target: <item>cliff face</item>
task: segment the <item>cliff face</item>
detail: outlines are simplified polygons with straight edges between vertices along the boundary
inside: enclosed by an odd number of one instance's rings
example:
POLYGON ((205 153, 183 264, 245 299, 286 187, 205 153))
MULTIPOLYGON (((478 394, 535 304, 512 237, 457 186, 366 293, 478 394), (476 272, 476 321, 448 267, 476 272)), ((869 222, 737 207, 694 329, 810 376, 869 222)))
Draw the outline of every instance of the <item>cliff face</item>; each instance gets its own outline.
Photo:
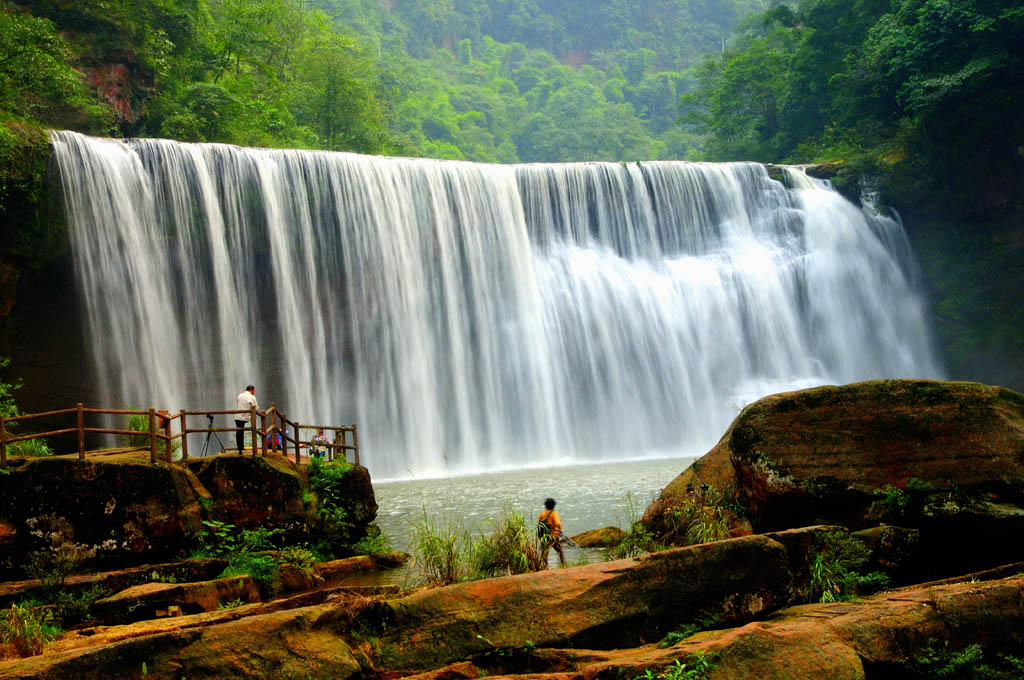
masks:
POLYGON ((108 104, 115 114, 115 122, 123 135, 129 136, 136 132, 140 121, 146 110, 146 104, 157 94, 153 75, 138 63, 135 52, 131 50, 113 50, 101 60, 85 58, 76 68, 82 72, 88 85, 108 104))

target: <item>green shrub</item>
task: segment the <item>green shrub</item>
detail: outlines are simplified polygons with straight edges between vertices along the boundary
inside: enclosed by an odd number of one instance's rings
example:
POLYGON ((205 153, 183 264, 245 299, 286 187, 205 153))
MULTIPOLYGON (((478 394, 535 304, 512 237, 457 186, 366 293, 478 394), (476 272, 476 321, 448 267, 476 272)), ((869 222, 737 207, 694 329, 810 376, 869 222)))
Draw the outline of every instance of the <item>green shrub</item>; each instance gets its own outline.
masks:
POLYGON ((309 548, 300 546, 291 546, 282 549, 275 555, 280 565, 288 565, 298 570, 307 575, 312 575, 315 570, 315 566, 318 560, 315 555, 309 548))
POLYGON ((310 462, 308 469, 310 488, 316 495, 322 507, 330 508, 343 506, 346 499, 346 491, 348 485, 344 478, 352 468, 351 464, 339 461, 326 463, 318 458, 313 458, 310 462))
POLYGON ((249 552, 255 552, 273 550, 277 548, 284 533, 284 530, 279 528, 271 529, 260 527, 243 530, 239 533, 238 543, 242 550, 249 552))
POLYGON ((658 644, 658 648, 666 648, 686 639, 699 632, 716 628, 721 624, 722 620, 721 615, 708 613, 698 617, 695 621, 680 626, 675 630, 667 634, 658 644))
POLYGON ((203 520, 204 529, 198 534, 199 548, 193 552, 193 557, 201 558, 206 557, 225 557, 234 552, 238 547, 238 537, 235 525, 215 520, 203 520))
POLYGON ((889 586, 889 577, 881 572, 861 573, 870 556, 870 551, 861 541, 845 532, 835 531, 826 533, 821 540, 818 552, 812 557, 810 567, 810 577, 803 594, 807 601, 831 602, 880 591, 889 586))
POLYGON ((1001 652, 991 654, 978 644, 973 644, 961 649, 954 649, 947 640, 940 648, 935 639, 929 639, 927 646, 918 654, 902 663, 907 680, 925 679, 930 680, 1018 680, 1024 676, 1024 658, 1001 652))
POLYGON ((695 653, 687 656, 685 661, 678 659, 668 666, 657 672, 649 668, 641 675, 637 676, 632 680, 707 680, 715 667, 714 662, 716 656, 712 653, 695 653))
POLYGON ((12 456, 35 457, 46 457, 54 455, 54 453, 45 440, 41 438, 19 441, 8 444, 7 449, 8 455, 12 456))
POLYGON ((385 535, 375 526, 371 525, 370 530, 367 535, 362 538, 352 546, 353 551, 358 555, 381 556, 387 555, 393 552, 393 548, 385 535))
POLYGON ((66 628, 92 620, 91 607, 96 601, 105 597, 110 593, 101 585, 96 585, 78 594, 62 590, 57 592, 53 602, 56 606, 56 616, 62 627, 66 628))
POLYGON ((222 578, 245 575, 251 576, 256 583, 262 595, 271 596, 275 594, 278 588, 277 580, 280 569, 279 561, 273 555, 266 553, 251 553, 240 551, 230 555, 228 565, 219 576, 222 578))
POLYGON ((45 646, 56 638, 60 631, 55 625, 30 607, 23 604, 14 604, 0 616, 0 644, 12 651, 14 655, 23 658, 41 654, 45 646))
POLYGON ((329 464, 315 457, 310 463, 308 469, 310 488, 316 497, 319 538, 315 548, 320 554, 332 557, 344 554, 348 554, 354 525, 348 520, 348 513, 345 507, 348 486, 345 477, 352 468, 350 463, 338 461, 329 464))

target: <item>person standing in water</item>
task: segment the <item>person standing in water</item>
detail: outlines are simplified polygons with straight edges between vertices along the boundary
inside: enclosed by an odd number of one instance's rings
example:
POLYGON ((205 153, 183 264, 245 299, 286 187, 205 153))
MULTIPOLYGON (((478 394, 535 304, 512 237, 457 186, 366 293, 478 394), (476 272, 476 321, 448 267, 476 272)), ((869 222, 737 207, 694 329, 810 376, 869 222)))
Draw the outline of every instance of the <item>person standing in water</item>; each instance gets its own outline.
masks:
POLYGON ((553 547, 558 555, 560 566, 565 568, 566 562, 563 549, 559 540, 562 534, 562 526, 558 514, 554 509, 557 502, 552 498, 547 498, 544 503, 546 509, 538 515, 538 531, 541 548, 541 558, 544 565, 548 563, 548 551, 553 547))
MULTIPOLYGON (((251 419, 251 409, 260 410, 254 394, 255 390, 254 386, 250 384, 238 396, 236 402, 236 410, 245 412, 241 414, 235 414, 236 436, 236 441, 238 453, 242 453, 244 449, 244 435, 246 427, 249 426, 251 419)), ((256 442, 254 440, 253 444, 254 450, 256 442)))

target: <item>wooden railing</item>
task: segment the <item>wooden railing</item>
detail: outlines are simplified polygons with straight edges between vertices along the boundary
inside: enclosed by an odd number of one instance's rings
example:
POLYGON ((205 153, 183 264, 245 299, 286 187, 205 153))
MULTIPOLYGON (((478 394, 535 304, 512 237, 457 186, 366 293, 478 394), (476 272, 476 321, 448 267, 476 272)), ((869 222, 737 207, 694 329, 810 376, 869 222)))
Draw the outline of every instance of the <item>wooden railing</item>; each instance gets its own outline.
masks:
POLYGON ((155 463, 162 458, 168 462, 174 461, 175 441, 180 442, 181 460, 188 460, 190 456, 188 434, 206 434, 202 455, 208 455, 211 436, 216 438, 219 448, 215 453, 252 451, 252 455, 265 455, 269 451, 278 451, 287 457, 293 451, 296 463, 300 463, 303 446, 309 454, 316 449, 325 449, 328 461, 339 456, 348 461, 348 451, 353 451, 353 463, 360 465, 356 425, 320 425, 302 424, 291 420, 273 404, 263 412, 252 408, 249 412, 236 410, 182 411, 173 414, 153 408, 142 410, 86 408, 80 403, 74 408, 10 417, 0 416, 0 468, 7 469, 8 444, 17 442, 64 435, 77 435, 78 458, 85 461, 85 436, 94 434, 144 438, 148 447, 151 462, 155 463), (252 447, 242 451, 224 446, 217 433, 238 433, 237 427, 213 427, 214 416, 249 417, 248 427, 242 428, 251 435, 252 447), (85 426, 86 416, 148 417, 148 427, 144 429, 122 429, 85 426), (43 418, 54 419, 68 416, 75 426, 43 432, 19 435, 13 425, 43 418), (334 435, 327 444, 316 443, 311 439, 302 439, 301 432, 321 430, 334 435), (189 421, 196 417, 206 417, 207 427, 193 427, 189 421), (280 449, 275 445, 279 437, 281 442, 280 449))

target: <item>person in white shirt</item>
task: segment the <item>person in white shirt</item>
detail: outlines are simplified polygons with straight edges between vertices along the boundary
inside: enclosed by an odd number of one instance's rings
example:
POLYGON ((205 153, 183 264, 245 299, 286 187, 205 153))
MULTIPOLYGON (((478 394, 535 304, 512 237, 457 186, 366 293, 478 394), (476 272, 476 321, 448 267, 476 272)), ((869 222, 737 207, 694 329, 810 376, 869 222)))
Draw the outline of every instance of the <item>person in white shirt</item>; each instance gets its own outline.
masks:
POLYGON ((238 452, 241 453, 244 449, 244 437, 245 429, 250 425, 251 417, 251 409, 259 409, 257 401, 255 397, 255 387, 250 384, 238 395, 236 403, 236 410, 244 411, 244 414, 235 414, 236 434, 236 441, 238 452))

